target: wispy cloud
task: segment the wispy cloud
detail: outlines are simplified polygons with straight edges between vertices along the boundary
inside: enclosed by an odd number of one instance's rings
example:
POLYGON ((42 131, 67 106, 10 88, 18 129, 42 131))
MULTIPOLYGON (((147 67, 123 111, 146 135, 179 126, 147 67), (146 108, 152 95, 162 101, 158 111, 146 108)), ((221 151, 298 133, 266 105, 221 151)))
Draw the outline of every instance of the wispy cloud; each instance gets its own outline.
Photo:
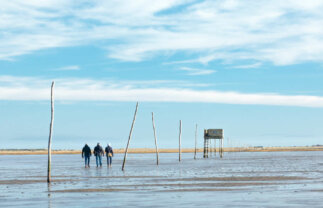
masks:
POLYGON ((258 62, 258 63, 249 64, 245 65, 240 65, 232 67, 234 68, 241 69, 245 69, 256 68, 260 67, 262 64, 258 62))
POLYGON ((0 40, 0 59, 10 59, 16 56, 31 53, 35 51, 48 48, 65 47, 88 44, 103 40, 117 40, 115 41, 104 41, 106 45, 99 45, 107 49, 108 57, 129 61, 139 61, 168 52, 189 52, 195 61, 206 64, 214 60, 234 60, 249 59, 259 62, 268 61, 278 65, 288 65, 307 61, 318 62, 323 62, 323 12, 323 2, 315 0, 287 0, 283 1, 277 0, 268 1, 264 0, 255 1, 231 0, 216 1, 210 0, 201 1, 157 0, 153 1, 143 0, 133 2, 125 1, 103 1, 97 0, 89 3, 85 0, 73 1, 49 0, 45 2, 16 0, 14 1, 1 1, 0 30, 5 32, 1 33, 0 40))
POLYGON ((55 70, 62 71, 71 71, 80 70, 80 66, 76 65, 69 65, 71 66, 66 66, 55 69, 55 70))
POLYGON ((186 67, 180 67, 179 70, 186 71, 188 75, 193 76, 203 75, 207 75, 212 74, 216 72, 215 70, 205 69, 201 69, 186 67))
MULTIPOLYGON (((183 87, 170 87, 166 84, 151 85, 150 87, 140 87, 140 81, 127 85, 123 85, 128 81, 111 81, 84 79, 56 79, 55 94, 55 98, 60 101, 122 101, 126 102, 133 101, 160 102, 217 103, 257 105, 295 106, 304 107, 323 107, 323 97, 319 96, 297 95, 285 95, 279 94, 257 93, 228 92, 213 90, 200 90, 183 87)), ((0 100, 48 100, 50 97, 50 86, 51 80, 23 77, 0 76, 0 100)))

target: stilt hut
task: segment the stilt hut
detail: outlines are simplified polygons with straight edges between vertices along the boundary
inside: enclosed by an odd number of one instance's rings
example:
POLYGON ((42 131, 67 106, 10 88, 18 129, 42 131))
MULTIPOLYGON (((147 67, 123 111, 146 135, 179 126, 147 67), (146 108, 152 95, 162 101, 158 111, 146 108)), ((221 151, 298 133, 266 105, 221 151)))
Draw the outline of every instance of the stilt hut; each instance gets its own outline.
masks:
POLYGON ((223 156, 223 144, 224 144, 223 140, 224 138, 223 133, 223 129, 205 129, 204 132, 204 147, 203 158, 208 158, 209 156, 209 154, 211 147, 210 148, 211 140, 215 140, 214 142, 216 145, 216 140, 220 140, 219 145, 219 154, 221 159, 223 156))

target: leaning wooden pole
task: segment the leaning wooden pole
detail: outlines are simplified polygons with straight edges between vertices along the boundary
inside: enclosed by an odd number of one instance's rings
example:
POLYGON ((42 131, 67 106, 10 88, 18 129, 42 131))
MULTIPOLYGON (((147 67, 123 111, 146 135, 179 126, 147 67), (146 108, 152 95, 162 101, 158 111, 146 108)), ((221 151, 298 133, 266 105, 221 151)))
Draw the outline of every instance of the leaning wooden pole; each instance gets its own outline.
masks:
POLYGON ((179 130, 179 161, 181 161, 181 142, 182 128, 182 122, 180 119, 179 130))
POLYGON ((195 148, 194 155, 194 159, 196 159, 197 149, 197 130, 198 126, 196 123, 195 137, 195 148))
POLYGON ((154 118, 154 114, 152 111, 152 122, 154 134, 155 143, 156 151, 156 155, 157 165, 159 165, 159 154, 158 150, 157 139, 155 127, 154 118))
POLYGON ((47 182, 50 183, 51 181, 51 142, 53 129, 54 115, 54 86, 55 82, 53 80, 51 87, 51 118, 49 134, 48 149, 48 165, 47 178, 47 182))
POLYGON ((134 115, 133 121, 131 127, 129 136, 127 144, 125 151, 123 163, 122 167, 122 171, 124 171, 124 168, 126 160, 128 149, 131 138, 134 125, 136 118, 136 116, 138 108, 138 103, 137 101, 136 108, 134 115))

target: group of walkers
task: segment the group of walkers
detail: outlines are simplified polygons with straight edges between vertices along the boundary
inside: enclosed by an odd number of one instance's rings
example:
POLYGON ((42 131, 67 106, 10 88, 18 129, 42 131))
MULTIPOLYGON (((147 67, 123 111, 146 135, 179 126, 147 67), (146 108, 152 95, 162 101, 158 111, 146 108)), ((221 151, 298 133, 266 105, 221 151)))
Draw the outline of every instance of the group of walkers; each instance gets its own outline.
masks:
MULTIPOLYGON (((112 164, 113 150, 110 143, 109 143, 105 149, 105 151, 103 151, 103 149, 98 142, 93 151, 94 156, 96 157, 96 166, 99 167, 99 166, 102 167, 102 156, 106 155, 107 159, 107 165, 108 167, 112 167, 112 164)), ((91 148, 86 144, 85 145, 82 150, 82 158, 86 159, 85 160, 85 168, 90 167, 90 158, 92 154, 91 148)))

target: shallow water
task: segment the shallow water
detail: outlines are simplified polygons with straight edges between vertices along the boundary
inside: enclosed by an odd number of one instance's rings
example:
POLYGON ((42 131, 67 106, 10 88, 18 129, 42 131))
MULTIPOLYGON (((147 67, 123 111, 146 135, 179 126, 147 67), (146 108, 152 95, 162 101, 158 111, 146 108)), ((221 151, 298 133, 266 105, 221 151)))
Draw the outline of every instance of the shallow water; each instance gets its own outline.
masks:
POLYGON ((103 158, 104 164, 102 168, 95 168, 95 158, 91 157, 91 168, 85 169, 83 161, 80 155, 53 155, 52 162, 52 183, 49 187, 46 182, 47 164, 47 155, 0 155, 0 207, 135 207, 194 207, 198 206, 205 207, 299 207, 323 207, 323 152, 239 152, 225 154, 223 159, 213 157, 203 159, 200 153, 197 160, 193 160, 193 154, 189 153, 182 154, 182 161, 178 163, 178 155, 168 153, 160 154, 160 166, 155 165, 155 154, 129 154, 124 173, 121 169, 123 154, 116 154, 113 160, 113 167, 108 169, 105 163, 107 158, 103 158))

